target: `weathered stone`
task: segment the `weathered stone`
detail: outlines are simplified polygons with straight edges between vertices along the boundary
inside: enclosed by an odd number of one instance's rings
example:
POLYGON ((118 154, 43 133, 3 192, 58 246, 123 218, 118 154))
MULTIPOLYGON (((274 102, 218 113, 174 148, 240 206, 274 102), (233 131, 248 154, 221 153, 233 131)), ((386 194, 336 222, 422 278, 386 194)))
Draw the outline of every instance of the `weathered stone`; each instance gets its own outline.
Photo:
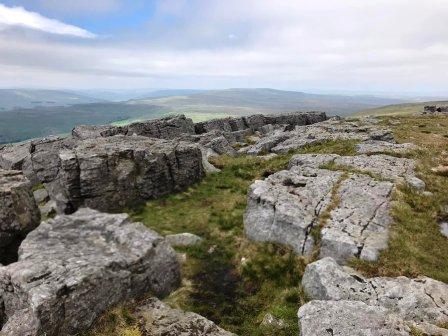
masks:
POLYGON ((0 262, 7 263, 14 259, 17 248, 20 243, 30 231, 36 228, 39 224, 40 220, 40 216, 37 205, 34 199, 30 184, 20 171, 4 170, 0 170, 0 262))
POLYGON ((33 195, 35 199, 37 204, 40 204, 45 202, 49 200, 49 196, 47 191, 43 188, 42 188, 35 190, 33 193, 33 195))
POLYGON ((23 165, 25 160, 29 157, 31 145, 31 142, 27 142, 20 144, 16 144, 6 145, 0 148, 0 168, 6 170, 22 170, 23 165))
MULTIPOLYGON (((295 128, 287 132, 282 132, 284 137, 278 141, 278 132, 270 133, 260 141, 267 142, 275 142, 275 145, 270 148, 270 151, 277 153, 285 153, 289 151, 298 149, 313 143, 329 140, 358 140, 362 141, 371 140, 377 140, 393 142, 393 137, 390 129, 375 125, 367 125, 357 122, 349 122, 344 120, 332 119, 324 121, 317 118, 306 124, 295 123, 295 128)), ((256 143, 249 151, 253 154, 257 154, 266 148, 256 143)))
POLYGON ((203 178, 205 173, 202 163, 202 155, 198 146, 180 141, 174 141, 134 136, 133 137, 118 135, 113 137, 90 139, 79 142, 73 149, 60 151, 56 161, 60 164, 54 167, 55 174, 51 179, 47 178, 45 185, 52 199, 57 202, 59 212, 70 213, 82 205, 103 211, 115 211, 142 201, 158 197, 173 192, 182 190, 203 178))
POLYGON ((133 123, 129 125, 125 126, 127 135, 136 135, 156 138, 165 139, 173 139, 182 135, 183 134, 194 134, 195 132, 194 125, 191 119, 187 118, 183 115, 176 115, 147 121, 143 122, 133 123))
POLYGON ((415 161, 411 159, 394 157, 382 154, 376 155, 341 156, 334 154, 301 154, 293 157, 290 162, 289 166, 299 166, 318 167, 327 164, 334 164, 337 166, 344 166, 372 174, 381 178, 397 182, 405 182, 414 187, 422 190, 426 184, 415 176, 415 161))
POLYGON ((280 329, 284 329, 286 326, 285 322, 281 319, 275 318, 272 314, 268 313, 263 317, 263 319, 260 325, 272 328, 280 329))
POLYGON ((350 174, 346 179, 342 181, 337 191, 338 201, 336 205, 329 214, 329 218, 321 231, 321 237, 320 258, 330 256, 342 264, 349 259, 355 257, 365 260, 373 261, 378 259, 380 251, 387 247, 388 233, 391 220, 389 215, 390 205, 390 197, 393 187, 392 182, 377 181, 366 175, 350 174))
MULTIPOLYGON (((383 277, 371 278, 365 278, 348 269, 340 266, 331 258, 325 258, 307 265, 302 281, 303 288, 308 297, 314 300, 340 301, 344 300, 364 303, 369 306, 387 309, 388 313, 396 315, 404 321, 412 321, 418 323, 427 323, 435 325, 440 325, 448 322, 448 285, 426 277, 415 279, 410 279, 406 277, 388 278, 383 277)), ((337 317, 344 317, 338 313, 333 322, 337 324, 337 317)))
POLYGON ((175 247, 185 247, 189 246, 196 245, 202 242, 202 238, 196 235, 189 233, 181 233, 179 234, 174 234, 168 235, 164 238, 169 244, 175 247))
POLYGON ((212 150, 213 154, 208 155, 208 157, 215 155, 221 155, 225 154, 233 156, 236 155, 236 151, 231 145, 231 144, 222 131, 216 130, 209 131, 211 132, 198 135, 184 135, 176 139, 180 140, 199 144, 202 147, 212 150))
POLYGON ((49 218, 54 217, 57 213, 57 205, 55 201, 51 200, 44 204, 39 206, 39 210, 42 218, 49 218))
POLYGON ((270 176, 263 181, 257 181, 249 188, 247 208, 244 219, 245 234, 252 240, 264 242, 275 242, 288 245, 298 254, 310 254, 314 245, 314 240, 309 233, 312 227, 317 224, 318 216, 330 205, 332 189, 343 173, 326 170, 314 169, 302 169, 298 167, 294 167, 289 170, 281 171, 270 176))
POLYGON ((166 294, 176 288, 180 281, 180 271, 175 251, 157 234, 138 223, 132 223, 127 215, 121 214, 114 215, 101 213, 90 209, 81 209, 76 214, 60 216, 43 223, 24 240, 19 251, 19 259, 16 263, 0 268, 0 296, 3 301, 5 319, 2 330, 3 335, 41 336, 75 335, 90 327, 97 317, 109 308, 125 300, 137 298, 150 292, 160 295, 166 294))
POLYGON ((154 298, 151 298, 142 303, 137 309, 137 316, 142 332, 144 336, 166 336, 170 335, 181 336, 233 336, 235 335, 220 328, 212 322, 197 314, 176 309, 171 308, 162 302, 154 298))
POLYGON ((298 314, 300 333, 301 336, 410 336, 410 329, 400 320, 388 313, 387 309, 380 307, 370 306, 362 302, 352 301, 323 301, 315 300, 306 304, 299 309, 298 314))
POLYGON ((369 141, 362 142, 356 146, 356 151, 361 154, 387 153, 393 153, 402 154, 419 149, 417 145, 410 143, 398 144, 392 143, 385 141, 371 140, 367 140, 369 141))
POLYGON ((440 231, 442 234, 443 235, 448 238, 448 222, 442 222, 438 225, 440 225, 440 231))
POLYGON ((125 126, 118 126, 106 125, 96 126, 84 125, 76 126, 72 131, 72 136, 76 139, 82 140, 100 137, 108 137, 118 135, 139 135, 153 138, 168 139, 173 139, 184 134, 194 134, 194 125, 191 119, 187 118, 183 115, 178 115, 174 116, 169 116, 162 118, 140 122, 132 123, 125 126))

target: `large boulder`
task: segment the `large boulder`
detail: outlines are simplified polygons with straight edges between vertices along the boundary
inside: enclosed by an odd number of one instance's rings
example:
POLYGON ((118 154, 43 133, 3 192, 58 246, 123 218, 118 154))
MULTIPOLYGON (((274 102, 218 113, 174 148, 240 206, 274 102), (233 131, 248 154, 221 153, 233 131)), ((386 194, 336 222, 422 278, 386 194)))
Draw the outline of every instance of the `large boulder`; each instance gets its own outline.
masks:
POLYGON ((18 262, 0 268, 0 286, 2 334, 9 336, 38 336, 75 335, 89 328, 98 316, 114 305, 125 300, 134 299, 151 292, 157 295, 165 295, 177 287, 180 281, 180 270, 175 251, 156 233, 146 228, 141 224, 131 222, 126 214, 106 214, 88 209, 80 209, 76 214, 59 216, 41 224, 38 228, 29 234, 20 247, 18 262))
POLYGON ((154 298, 150 298, 141 304, 137 309, 137 316, 143 335, 152 336, 176 335, 177 336, 233 336, 235 335, 222 329, 211 321, 197 314, 190 312, 186 312, 179 309, 174 309, 154 298))
MULTIPOLYGON (((418 324, 428 324, 436 326, 448 323, 448 284, 425 277, 411 279, 403 276, 395 278, 378 277, 374 278, 364 278, 350 269, 339 265, 331 258, 325 258, 307 265, 302 281, 303 288, 307 296, 313 300, 319 300, 340 302, 345 301, 359 302, 371 307, 380 307, 384 310, 382 316, 394 314, 404 321, 408 321, 418 324)), ((354 317, 358 323, 352 326, 363 328, 363 322, 357 318, 356 310, 346 309, 340 309, 332 317, 332 323, 337 326, 339 322, 345 319, 344 313, 354 317)), ((302 310, 299 316, 306 317, 306 313, 302 310)))
POLYGON ((29 182, 20 171, 4 170, 0 170, 0 263, 8 263, 15 258, 15 254, 20 243, 30 231, 34 229, 39 225, 40 219, 40 214, 32 192, 31 186, 29 182))
POLYGON ((158 197, 176 191, 180 191, 202 179, 205 174, 202 162, 202 153, 197 145, 179 141, 174 141, 135 136, 126 136, 118 135, 112 137, 89 139, 77 143, 74 148, 60 151, 56 160, 59 164, 54 170, 55 174, 50 179, 45 179, 45 186, 53 200, 57 202, 59 212, 70 213, 83 206, 105 211, 116 211, 139 202, 158 197))

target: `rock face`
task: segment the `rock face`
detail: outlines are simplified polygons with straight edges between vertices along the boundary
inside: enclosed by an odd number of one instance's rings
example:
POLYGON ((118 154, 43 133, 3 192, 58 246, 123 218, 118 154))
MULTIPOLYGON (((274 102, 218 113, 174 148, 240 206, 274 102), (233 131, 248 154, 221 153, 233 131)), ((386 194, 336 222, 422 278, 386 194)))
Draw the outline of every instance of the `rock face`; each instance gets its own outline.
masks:
POLYGON ((73 149, 60 151, 58 155, 59 166, 55 170, 56 174, 51 179, 47 179, 45 185, 51 196, 57 203, 59 212, 71 213, 82 205, 104 211, 115 211, 132 204, 164 195, 168 193, 181 190, 196 182, 200 181, 204 175, 201 151, 196 145, 177 141, 172 141, 135 136, 130 137, 118 135, 112 137, 91 139, 80 142, 73 149))
POLYGON ((0 263, 8 263, 10 258, 14 258, 17 247, 20 242, 28 233, 39 225, 40 219, 40 214, 32 193, 29 181, 25 178, 21 172, 17 171, 6 171, 0 169, 0 263))
POLYGON ((96 318, 107 309, 121 301, 136 298, 149 292, 161 295, 169 293, 180 283, 180 271, 174 250, 157 234, 138 223, 132 223, 125 214, 111 215, 88 209, 81 209, 76 214, 60 216, 41 224, 38 228, 29 234, 20 247, 18 262, 0 268, 0 297, 3 303, 0 319, 2 323, 2 333, 9 336, 74 335, 90 327, 96 318))
POLYGON ((156 299, 152 298, 143 303, 137 310, 137 317, 140 323, 143 336, 162 336, 166 335, 187 336, 233 336, 235 335, 220 328, 212 322, 197 314, 183 311, 178 309, 173 309, 156 299))
POLYGON ((299 311, 299 323, 302 327, 302 335, 325 335, 322 328, 332 328, 335 335, 350 335, 357 330, 363 330, 356 335, 389 335, 386 331, 395 329, 401 333, 391 333, 390 335, 410 335, 404 326, 410 323, 425 331, 435 330, 444 336, 447 332, 437 326, 448 322, 448 285, 426 277, 411 279, 405 277, 391 278, 365 278, 346 268, 341 267, 331 258, 324 258, 307 266, 302 281, 302 285, 306 294, 314 300, 302 307, 299 311), (322 331, 318 333, 312 333, 312 326, 322 331), (320 314, 319 320, 313 322, 312 317, 316 317, 320 314), (397 329, 393 326, 402 326, 397 329), (381 331, 384 326, 387 330, 381 331))
POLYGON ((194 134, 194 125, 191 119, 187 118, 183 115, 177 115, 141 122, 133 123, 126 126, 113 126, 109 125, 101 126, 95 126, 81 125, 74 128, 71 135, 76 139, 87 139, 99 137, 107 137, 120 134, 123 135, 139 135, 153 138, 168 139, 173 139, 184 134, 194 134))

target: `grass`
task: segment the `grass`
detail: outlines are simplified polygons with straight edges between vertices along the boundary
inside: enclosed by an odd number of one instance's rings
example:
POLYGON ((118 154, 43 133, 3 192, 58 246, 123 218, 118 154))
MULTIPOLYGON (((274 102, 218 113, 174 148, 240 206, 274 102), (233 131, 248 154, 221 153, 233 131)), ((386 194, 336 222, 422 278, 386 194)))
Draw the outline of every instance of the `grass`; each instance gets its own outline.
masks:
POLYGON ((430 170, 440 164, 448 165, 448 159, 444 153, 448 147, 448 138, 442 136, 448 132, 448 118, 444 117, 396 117, 383 119, 383 123, 391 125, 394 131, 396 139, 400 142, 412 142, 420 146, 422 150, 415 152, 413 156, 418 161, 417 174, 426 182, 426 190, 432 193, 431 197, 405 186, 398 187, 394 195, 394 205, 392 210, 393 224, 391 228, 388 249, 383 252, 377 262, 365 262, 358 260, 351 264, 368 276, 394 276, 403 275, 413 277, 424 275, 441 281, 448 282, 448 241, 440 232, 438 222, 448 218, 448 192, 448 179, 430 170))
POLYGON ((448 103, 447 101, 438 101, 434 102, 412 103, 390 105, 377 108, 364 110, 359 112, 354 115, 356 116, 403 116, 417 114, 424 110, 424 106, 429 105, 447 105, 448 103))
MULTIPOLYGON (((212 320, 225 329, 242 336, 286 336, 298 334, 296 312, 307 300, 300 285, 306 261, 295 255, 290 249, 274 244, 258 244, 245 239, 243 231, 243 217, 246 205, 247 188, 256 179, 261 179, 286 167, 294 152, 275 157, 267 161, 254 157, 218 157, 213 163, 223 171, 208 176, 201 182, 182 193, 151 201, 131 212, 132 217, 162 234, 189 232, 199 235, 205 239, 201 245, 178 250, 188 256, 183 266, 183 285, 166 299, 170 305, 198 313, 212 320), (267 312, 283 320, 287 326, 283 329, 276 329, 260 325, 267 312)), ((376 262, 351 261, 352 265, 367 276, 393 276, 404 275, 414 277, 422 274, 448 283, 448 241, 439 232, 438 221, 448 219, 448 178, 435 173, 430 169, 441 164, 448 164, 448 136, 448 118, 438 117, 381 117, 381 123, 392 128, 398 142, 413 142, 423 149, 408 155, 418 161, 418 174, 426 183, 429 196, 403 186, 398 187, 394 194, 393 219, 388 247, 376 262)), ((132 308, 121 307, 104 316, 91 336, 128 335, 139 336, 138 329, 132 317, 132 308)), ((354 155, 356 141, 328 141, 304 147, 299 153, 310 153, 354 155)), ((323 226, 328 216, 324 214, 321 219, 323 226)), ((318 238, 319 232, 313 232, 318 238)))

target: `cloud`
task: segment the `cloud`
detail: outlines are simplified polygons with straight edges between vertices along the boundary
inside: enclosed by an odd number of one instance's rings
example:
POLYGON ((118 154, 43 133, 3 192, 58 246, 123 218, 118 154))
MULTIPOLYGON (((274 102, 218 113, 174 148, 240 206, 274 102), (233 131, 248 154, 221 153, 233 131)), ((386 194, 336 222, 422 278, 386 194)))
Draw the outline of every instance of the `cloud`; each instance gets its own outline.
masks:
POLYGON ((95 38, 96 35, 84 29, 42 16, 38 13, 28 11, 21 7, 10 7, 0 4, 0 30, 15 27, 19 27, 41 31, 48 33, 60 35, 65 35, 83 38, 95 38))
POLYGON ((161 0, 156 2, 155 12, 148 14, 147 24, 132 31, 117 31, 116 35, 106 39, 59 39, 51 40, 0 32, 0 85, 27 86, 30 82, 45 83, 54 86, 93 87, 185 87, 208 88, 239 87, 270 87, 305 90, 311 88, 326 90, 381 91, 447 91, 448 75, 448 25, 444 24, 448 15, 448 2, 444 0, 388 0, 365 1, 353 0, 226 0, 161 0))

